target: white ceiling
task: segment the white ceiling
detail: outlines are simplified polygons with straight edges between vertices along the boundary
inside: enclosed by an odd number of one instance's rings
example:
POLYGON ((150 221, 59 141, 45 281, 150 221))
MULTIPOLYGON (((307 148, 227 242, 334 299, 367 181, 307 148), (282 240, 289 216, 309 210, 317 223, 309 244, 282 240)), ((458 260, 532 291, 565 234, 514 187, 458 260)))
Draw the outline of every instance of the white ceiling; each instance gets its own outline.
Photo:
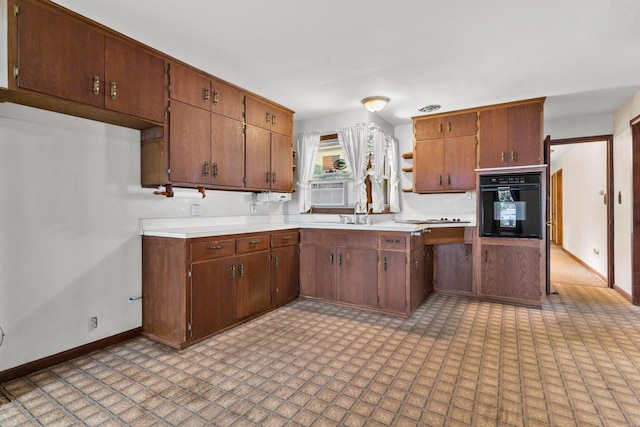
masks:
POLYGON ((60 4, 205 71, 273 100, 296 111, 295 119, 304 119, 361 108, 359 101, 366 96, 383 95, 391 98, 389 105, 380 114, 389 122, 396 125, 409 123, 412 116, 421 115, 417 108, 429 104, 441 104, 444 111, 546 96, 545 113, 546 120, 581 115, 610 113, 640 88, 640 1, 636 0, 492 0, 488 1, 468 0, 330 0, 316 1, 294 0, 184 0, 111 0, 107 1, 55 0, 60 4))

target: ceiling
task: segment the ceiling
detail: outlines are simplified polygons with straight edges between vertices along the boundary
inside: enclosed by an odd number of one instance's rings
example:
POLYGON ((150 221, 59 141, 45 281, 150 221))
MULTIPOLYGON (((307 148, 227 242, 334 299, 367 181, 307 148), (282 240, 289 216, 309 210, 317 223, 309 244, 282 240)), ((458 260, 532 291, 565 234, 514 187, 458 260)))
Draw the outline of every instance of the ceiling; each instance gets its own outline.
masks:
POLYGON ((393 125, 410 123, 411 116, 422 115, 417 109, 428 104, 442 104, 440 112, 546 96, 545 120, 612 112, 640 88, 640 1, 562 0, 519 1, 515 0, 422 0, 331 0, 315 1, 293 0, 187 0, 113 0, 97 2, 82 0, 55 0, 60 4, 172 56, 294 110, 296 119, 306 119, 361 108, 360 99, 373 95, 383 95, 391 98, 389 105, 379 114, 393 125))

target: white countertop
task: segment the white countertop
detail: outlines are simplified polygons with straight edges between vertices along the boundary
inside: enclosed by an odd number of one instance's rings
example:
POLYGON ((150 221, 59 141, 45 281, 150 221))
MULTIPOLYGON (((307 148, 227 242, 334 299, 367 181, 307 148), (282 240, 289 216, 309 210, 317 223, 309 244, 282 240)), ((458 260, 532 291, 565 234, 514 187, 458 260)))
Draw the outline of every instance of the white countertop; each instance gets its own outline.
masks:
POLYGON ((464 227, 475 226, 475 221, 463 223, 431 224, 409 224, 396 222, 387 215, 382 221, 373 220, 373 224, 341 224, 338 219, 328 218, 322 221, 317 218, 294 218, 298 221, 287 221, 282 218, 276 218, 263 216, 241 217, 226 217, 159 219, 143 219, 140 223, 140 235, 185 239, 192 238, 207 237, 249 233, 278 231, 296 229, 322 229, 347 230, 391 231, 395 232, 422 233, 425 229, 448 227, 464 227))

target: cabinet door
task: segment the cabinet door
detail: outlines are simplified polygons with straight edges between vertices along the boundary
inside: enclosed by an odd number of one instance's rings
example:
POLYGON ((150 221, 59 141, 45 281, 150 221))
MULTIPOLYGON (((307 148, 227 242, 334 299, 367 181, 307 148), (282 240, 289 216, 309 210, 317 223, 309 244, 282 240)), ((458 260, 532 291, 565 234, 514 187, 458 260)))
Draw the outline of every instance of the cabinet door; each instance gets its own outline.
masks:
POLYGON ((445 117, 444 130, 445 138, 465 136, 476 136, 477 130, 477 112, 467 112, 469 113, 457 114, 445 117))
POLYGON ((163 59, 152 54, 148 51, 118 39, 110 37, 105 37, 105 108, 159 123, 164 123, 164 114, 166 106, 165 64, 163 59))
POLYGON ((444 117, 437 117, 435 118, 420 118, 415 120, 414 125, 414 139, 417 141, 440 139, 444 138, 444 117))
POLYGON ((414 150, 413 167, 414 191, 419 192, 440 191, 444 189, 444 185, 445 179, 443 171, 445 159, 444 152, 444 139, 439 140, 419 141, 415 142, 414 150))
POLYGON ((407 258, 405 252, 397 251, 381 251, 381 259, 378 272, 378 286, 379 302, 378 307, 382 309, 397 313, 404 313, 407 311, 406 296, 406 276, 407 258))
POLYGON ((293 177, 292 138, 276 133, 271 133, 271 190, 289 192, 293 191, 293 177))
POLYGON ((191 328, 190 337, 193 340, 203 337, 235 322, 237 318, 236 313, 235 258, 226 258, 198 263, 191 264, 192 276, 191 280, 190 317, 191 328))
POLYGON ((425 277, 424 282, 424 292, 425 296, 429 294, 433 291, 434 275, 434 254, 433 245, 424 245, 424 254, 425 264, 424 273, 425 277))
POLYGON ((293 114, 285 110, 273 106, 272 105, 270 109, 271 113, 271 130, 282 135, 288 136, 292 136, 293 132, 293 114))
POLYGON ((246 123, 264 129, 270 130, 272 125, 271 108, 269 104, 251 96, 246 96, 245 100, 246 116, 246 123))
POLYGON ((170 70, 170 86, 169 94, 170 98, 204 109, 209 109, 211 98, 211 86, 209 76, 176 63, 172 63, 170 70))
POLYGON ((272 279, 271 286, 272 305, 278 306, 295 299, 298 294, 298 279, 299 275, 298 268, 298 245, 291 245, 272 249, 271 254, 272 258, 271 263, 272 268, 271 279, 272 279))
POLYGON ((410 280, 411 285, 410 290, 411 294, 410 303, 410 310, 413 311, 418 307, 427 295, 427 289, 425 269, 426 263, 425 247, 415 248, 411 253, 410 268, 411 279, 410 280))
POLYGON ((211 111, 234 120, 242 122, 244 118, 245 107, 244 102, 244 93, 237 88, 218 79, 211 79, 211 111))
POLYGON ((510 166, 536 165, 541 163, 542 159, 542 149, 543 143, 541 129, 542 106, 538 103, 510 106, 508 112, 508 120, 509 162, 510 166))
POLYGON ((445 151, 444 149, 445 181, 445 188, 449 190, 474 190, 476 186, 476 175, 475 171, 476 163, 476 136, 467 136, 465 137, 448 138, 444 140, 445 151))
POLYGON ((480 112, 479 146, 478 155, 478 168, 488 168, 508 166, 508 138, 506 129, 508 125, 508 108, 504 107, 480 112))
POLYGON ((377 250, 371 249, 351 248, 341 247, 336 249, 337 258, 336 261, 336 300, 342 302, 371 307, 378 307, 378 282, 377 277, 378 255, 377 250))
POLYGON ((253 189, 270 189, 271 179, 271 161, 270 157, 271 147, 271 132, 267 130, 254 126, 246 125, 246 144, 245 148, 246 152, 245 161, 245 165, 246 187, 253 189))
POLYGON ((228 187, 244 187, 244 160, 245 156, 244 147, 244 135, 242 122, 217 114, 211 114, 211 164, 211 183, 217 185, 228 187))
POLYGON ((171 182, 203 184, 209 183, 212 170, 210 163, 211 154, 210 149, 210 120, 211 112, 176 101, 171 102, 169 126, 170 152, 169 153, 170 171, 171 182))
POLYGON ((300 295, 327 300, 334 300, 334 278, 336 257, 332 248, 324 246, 304 244, 300 246, 300 295))
POLYGON ((104 36, 89 25, 71 17, 41 1, 21 0, 18 18, 18 62, 19 70, 18 87, 98 107, 104 107, 104 92, 107 88, 104 79, 104 36), (97 79, 97 86, 93 85, 97 79))
POLYGON ((270 255, 270 251, 265 251, 239 256, 238 261, 237 298, 237 314, 239 319, 261 312, 268 308, 270 304, 270 275, 264 273, 269 271, 270 255))
POLYGON ((528 300, 539 301, 541 296, 540 265, 541 257, 539 248, 535 247, 511 245, 482 245, 481 252, 481 285, 480 294, 486 295, 528 300))
POLYGON ((460 243, 456 244, 441 244, 435 245, 435 285, 437 290, 442 290, 468 292, 472 292, 472 268, 471 245, 460 243))

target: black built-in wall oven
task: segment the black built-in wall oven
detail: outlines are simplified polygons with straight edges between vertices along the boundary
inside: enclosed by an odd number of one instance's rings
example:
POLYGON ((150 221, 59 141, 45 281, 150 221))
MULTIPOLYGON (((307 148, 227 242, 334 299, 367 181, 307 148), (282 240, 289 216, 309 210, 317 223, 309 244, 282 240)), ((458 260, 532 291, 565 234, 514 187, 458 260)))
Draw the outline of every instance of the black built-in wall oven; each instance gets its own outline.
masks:
POLYGON ((480 232, 480 237, 522 238, 542 239, 543 222, 542 201, 542 172, 527 172, 525 173, 491 174, 479 176, 480 232))

